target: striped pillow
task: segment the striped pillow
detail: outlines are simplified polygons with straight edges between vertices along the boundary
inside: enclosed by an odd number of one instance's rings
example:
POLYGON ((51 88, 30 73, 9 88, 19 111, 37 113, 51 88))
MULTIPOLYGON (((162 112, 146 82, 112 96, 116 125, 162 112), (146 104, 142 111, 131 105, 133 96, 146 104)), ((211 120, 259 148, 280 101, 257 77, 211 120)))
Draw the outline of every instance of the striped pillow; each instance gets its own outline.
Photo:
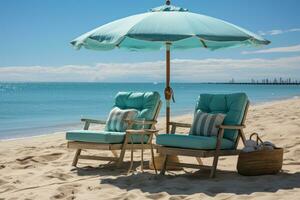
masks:
POLYGON ((124 120, 132 120, 136 118, 138 114, 138 111, 134 109, 121 109, 116 107, 112 109, 107 120, 105 129, 106 131, 121 132, 125 132, 128 127, 128 123, 124 120))
POLYGON ((203 136, 217 136, 218 132, 219 129, 215 126, 221 125, 223 122, 226 115, 224 114, 213 114, 201 112, 199 109, 195 114, 194 119, 192 126, 190 130, 190 134, 192 135, 203 136))

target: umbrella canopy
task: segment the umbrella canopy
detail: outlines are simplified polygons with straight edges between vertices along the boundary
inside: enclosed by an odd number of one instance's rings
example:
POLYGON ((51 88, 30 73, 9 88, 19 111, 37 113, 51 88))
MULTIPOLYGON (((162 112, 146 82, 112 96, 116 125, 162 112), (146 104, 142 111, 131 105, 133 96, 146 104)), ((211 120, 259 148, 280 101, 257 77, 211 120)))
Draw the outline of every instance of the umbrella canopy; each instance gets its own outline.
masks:
POLYGON ((149 12, 135 15, 120 19, 104 25, 97 28, 80 36, 70 43, 78 49, 83 46, 88 49, 99 50, 111 50, 115 48, 123 48, 135 51, 146 50, 155 50, 166 49, 166 82, 165 97, 167 101, 167 132, 169 132, 169 128, 168 124, 170 119, 170 100, 173 95, 173 92, 170 86, 170 50, 175 49, 206 48, 212 50, 224 48, 246 46, 257 46, 270 44, 270 42, 255 34, 242 28, 222 20, 207 16, 190 12, 187 9, 170 5, 170 1, 166 1, 166 5, 151 9, 149 12))
POLYGON ((186 9, 169 5, 165 5, 160 7, 152 9, 148 12, 131 16, 117 20, 99 27, 77 38, 71 42, 76 48, 84 47, 88 49, 101 50, 110 50, 116 48, 124 48, 132 50, 158 50, 165 47, 166 42, 172 42, 171 49, 183 49, 203 47, 214 50, 222 48, 231 47, 261 45, 269 44, 270 42, 255 34, 242 28, 229 23, 222 20, 211 17, 190 12, 186 9))

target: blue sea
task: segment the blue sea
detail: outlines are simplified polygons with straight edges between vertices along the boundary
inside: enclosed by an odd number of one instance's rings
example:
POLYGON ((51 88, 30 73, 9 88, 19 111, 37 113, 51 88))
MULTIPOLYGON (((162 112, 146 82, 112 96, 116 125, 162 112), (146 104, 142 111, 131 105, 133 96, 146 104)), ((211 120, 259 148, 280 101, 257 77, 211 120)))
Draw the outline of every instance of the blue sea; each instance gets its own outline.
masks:
MULTIPOLYGON (((106 119, 112 105, 115 94, 119 91, 159 91, 163 98, 164 83, 0 83, 0 140, 32 136, 79 128, 81 127, 80 118, 85 117, 101 119, 106 119)), ((219 84, 189 83, 172 83, 175 94, 176 103, 172 103, 172 115, 178 115, 188 113, 192 113, 197 99, 200 93, 223 93, 246 92, 251 100, 252 104, 256 104, 300 96, 300 86, 294 85, 241 85, 219 84)), ((164 108, 160 114, 164 116, 164 108)))

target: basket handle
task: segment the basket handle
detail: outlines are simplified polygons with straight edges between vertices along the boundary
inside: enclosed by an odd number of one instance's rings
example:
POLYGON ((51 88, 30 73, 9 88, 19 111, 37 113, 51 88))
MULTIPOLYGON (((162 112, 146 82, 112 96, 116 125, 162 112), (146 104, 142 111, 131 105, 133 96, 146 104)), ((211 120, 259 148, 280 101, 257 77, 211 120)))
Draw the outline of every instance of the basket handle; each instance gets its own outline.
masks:
POLYGON ((261 138, 259 137, 258 133, 252 133, 250 136, 250 140, 252 140, 252 137, 255 136, 256 136, 256 142, 258 146, 259 142, 262 144, 263 144, 263 142, 261 138))

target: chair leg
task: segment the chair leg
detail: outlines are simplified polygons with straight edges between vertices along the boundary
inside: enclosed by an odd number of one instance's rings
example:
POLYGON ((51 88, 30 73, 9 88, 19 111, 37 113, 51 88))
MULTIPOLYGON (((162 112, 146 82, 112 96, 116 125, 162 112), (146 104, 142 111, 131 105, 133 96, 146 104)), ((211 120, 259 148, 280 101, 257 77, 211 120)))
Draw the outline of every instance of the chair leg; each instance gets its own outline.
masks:
POLYGON ((153 166, 155 170, 156 175, 157 174, 157 170, 154 157, 154 153, 152 141, 150 142, 151 148, 151 157, 153 166))
POLYGON ((117 163, 117 167, 121 167, 121 166, 123 162, 126 150, 127 144, 128 146, 128 141, 129 135, 127 134, 126 133, 125 137, 122 147, 119 158, 117 163))
POLYGON ((133 163, 133 152, 134 148, 133 150, 133 145, 132 136, 131 138, 131 153, 130 166, 128 170, 128 174, 132 171, 133 163))
POLYGON ((200 157, 196 157, 196 159, 199 165, 203 165, 203 162, 201 158, 200 157))
POLYGON ((167 166, 168 159, 168 155, 165 155, 162 167, 160 174, 161 175, 165 175, 165 173, 167 166))
POLYGON ((218 162, 219 154, 221 147, 221 140, 223 137, 224 133, 224 129, 220 129, 218 133, 217 139, 216 150, 214 156, 213 165, 211 171, 210 178, 214 178, 215 176, 218 162))
POLYGON ((76 167, 79 157, 80 153, 81 153, 81 149, 77 149, 75 155, 73 159, 72 166, 76 167))
POLYGON ((123 149, 121 150, 119 158, 117 163, 117 167, 121 167, 122 164, 124 159, 126 149, 125 148, 121 148, 123 149))
POLYGON ((213 162, 213 164, 210 175, 210 178, 214 178, 215 176, 218 163, 218 158, 219 158, 218 154, 215 154, 213 162))

